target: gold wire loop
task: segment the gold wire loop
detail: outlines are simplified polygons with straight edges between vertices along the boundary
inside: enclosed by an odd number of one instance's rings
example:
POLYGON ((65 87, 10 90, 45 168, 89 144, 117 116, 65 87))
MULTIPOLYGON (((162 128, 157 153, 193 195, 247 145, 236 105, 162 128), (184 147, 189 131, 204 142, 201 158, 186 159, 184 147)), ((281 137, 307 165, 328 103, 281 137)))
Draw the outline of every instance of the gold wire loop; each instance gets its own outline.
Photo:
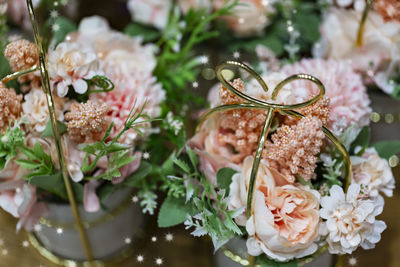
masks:
MULTIPOLYGON (((199 131, 202 124, 213 115, 220 112, 237 109, 258 109, 267 111, 265 122, 261 133, 259 137, 258 145, 255 156, 250 177, 247 199, 247 209, 246 214, 248 219, 254 214, 253 199, 257 175, 264 147, 271 125, 274 114, 277 112, 299 119, 305 116, 295 110, 313 105, 325 95, 325 88, 322 82, 315 77, 307 74, 298 74, 290 76, 279 83, 274 89, 271 96, 271 100, 275 100, 282 88, 289 83, 296 80, 307 80, 317 85, 319 89, 319 93, 310 100, 300 103, 289 105, 270 103, 255 98, 248 95, 244 92, 242 92, 233 87, 225 78, 222 72, 227 67, 237 67, 249 73, 252 78, 256 79, 265 92, 268 92, 268 87, 265 81, 251 68, 244 63, 232 61, 228 61, 216 67, 217 77, 224 86, 234 94, 244 100, 245 103, 222 105, 214 108, 206 112, 200 119, 196 131, 199 131)), ((323 126, 322 129, 327 138, 334 144, 341 153, 343 157, 345 165, 345 192, 351 181, 351 164, 350 157, 346 149, 338 137, 333 134, 329 129, 323 126)), ((326 250, 327 246, 325 245, 316 252, 316 255, 326 250)), ((254 259, 249 255, 250 266, 254 266, 254 259)), ((302 261, 299 258, 298 262, 302 261)))

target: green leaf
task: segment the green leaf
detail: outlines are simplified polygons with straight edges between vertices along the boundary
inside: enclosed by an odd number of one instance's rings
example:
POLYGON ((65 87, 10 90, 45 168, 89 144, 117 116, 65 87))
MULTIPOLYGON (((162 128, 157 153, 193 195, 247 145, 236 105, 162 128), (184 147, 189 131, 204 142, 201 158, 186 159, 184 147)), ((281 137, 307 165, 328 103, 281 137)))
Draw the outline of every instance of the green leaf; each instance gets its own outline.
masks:
POLYGON ((351 145, 350 150, 351 152, 355 152, 354 151, 357 146, 360 146, 365 149, 368 145, 370 140, 370 128, 366 126, 362 128, 362 129, 355 140, 353 142, 351 145))
POLYGON ((232 177, 236 172, 236 171, 230 168, 222 168, 218 171, 217 176, 217 184, 220 189, 225 189, 226 191, 226 195, 229 195, 230 185, 232 181, 232 177))
POLYGON ((192 166, 194 166, 196 168, 198 164, 198 158, 195 152, 188 146, 186 146, 186 151, 192 164, 192 166))
POLYGON ((123 185, 129 186, 132 187, 136 187, 139 182, 150 174, 152 170, 152 168, 151 164, 145 161, 142 161, 140 166, 138 170, 127 178, 123 183, 123 185))
POLYGON ((176 198, 169 196, 163 203, 160 209, 158 220, 158 226, 163 228, 167 227, 171 227, 179 224, 184 222, 187 218, 187 214, 193 214, 193 208, 191 204, 186 202, 184 198, 176 198))
POLYGON ((180 167, 184 172, 188 173, 192 172, 190 170, 190 168, 187 163, 180 159, 175 158, 174 161, 174 163, 180 167))
POLYGON ((82 184, 71 181, 71 185, 73 190, 76 201, 80 204, 83 203, 84 193, 84 186, 82 184))
POLYGON ((400 152, 400 141, 396 140, 397 141, 384 141, 378 142, 373 144, 372 147, 374 147, 378 153, 380 157, 387 159, 388 159, 392 156, 400 152))
MULTIPOLYGON (((54 137, 53 129, 50 120, 49 120, 46 125, 45 129, 42 134, 42 137, 54 137)), ((57 121, 59 131, 61 135, 65 133, 67 131, 67 127, 63 122, 59 121, 57 121)))
POLYGON ((130 36, 134 37, 138 36, 142 37, 144 42, 151 42, 156 40, 161 37, 161 35, 159 31, 153 28, 143 25, 136 23, 131 23, 127 25, 128 26, 124 29, 124 33, 130 36))
POLYGON ((59 25, 59 30, 55 31, 53 35, 52 43, 56 46, 58 44, 64 41, 65 37, 71 32, 73 32, 77 30, 77 27, 75 23, 71 20, 65 17, 58 17, 53 23, 59 25))
POLYGON ((40 166, 41 165, 33 161, 29 160, 21 159, 19 159, 15 161, 17 164, 26 169, 30 170, 34 170, 40 166))
POLYGON ((0 170, 4 169, 6 163, 6 159, 4 157, 0 157, 0 170))
POLYGON ((96 192, 101 202, 102 202, 119 187, 111 183, 106 183, 106 184, 101 186, 96 192))
POLYGON ((67 199, 64 182, 63 181, 62 176, 60 172, 56 173, 58 174, 51 175, 37 176, 32 177, 29 181, 30 184, 33 185, 50 192, 64 199, 67 199))

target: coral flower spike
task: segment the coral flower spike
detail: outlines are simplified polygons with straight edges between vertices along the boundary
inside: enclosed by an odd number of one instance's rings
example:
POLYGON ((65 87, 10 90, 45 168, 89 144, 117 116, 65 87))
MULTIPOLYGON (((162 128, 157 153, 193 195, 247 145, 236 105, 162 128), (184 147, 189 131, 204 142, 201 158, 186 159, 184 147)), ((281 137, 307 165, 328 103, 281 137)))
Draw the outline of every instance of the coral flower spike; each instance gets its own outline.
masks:
MULTIPOLYGON (((295 80, 307 80, 316 84, 320 90, 318 95, 305 102, 291 105, 284 105, 266 102, 252 97, 238 90, 225 79, 222 72, 228 67, 235 67, 245 71, 251 76, 256 79, 265 92, 269 90, 267 85, 263 79, 250 67, 243 63, 232 61, 228 61, 217 67, 217 76, 221 83, 229 90, 238 97, 244 101, 244 103, 234 104, 227 104, 216 107, 205 113, 201 118, 197 130, 199 130, 202 124, 212 115, 218 112, 237 109, 250 109, 267 110, 267 114, 261 134, 259 137, 258 145, 251 172, 247 200, 247 218, 250 218, 254 212, 253 201, 254 203, 254 192, 257 175, 265 143, 275 112, 290 116, 298 119, 306 116, 296 111, 303 108, 311 106, 321 99, 322 99, 325 93, 325 88, 321 81, 311 75, 305 74, 296 74, 285 79, 276 86, 272 93, 272 100, 274 101, 282 88, 287 84, 295 80)), ((346 149, 337 137, 324 126, 322 126, 322 130, 330 141, 334 143, 342 154, 345 160, 345 175, 346 183, 345 190, 347 190, 351 180, 351 164, 349 155, 346 149)), ((249 255, 249 266, 254 266, 254 257, 249 255)), ((326 250, 326 245, 318 250, 315 254, 319 254, 326 250)))

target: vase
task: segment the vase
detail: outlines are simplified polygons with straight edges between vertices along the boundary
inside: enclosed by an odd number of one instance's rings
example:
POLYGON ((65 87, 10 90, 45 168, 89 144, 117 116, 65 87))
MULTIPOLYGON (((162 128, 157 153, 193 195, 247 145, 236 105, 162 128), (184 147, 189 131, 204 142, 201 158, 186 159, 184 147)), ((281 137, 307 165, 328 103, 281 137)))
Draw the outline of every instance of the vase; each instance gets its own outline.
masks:
MULTIPOLYGON (((111 194, 105 199, 103 203, 106 208, 93 213, 87 213, 81 205, 79 209, 82 220, 94 259, 99 262, 103 262, 111 261, 126 254, 135 238, 140 234, 144 221, 144 217, 138 204, 132 203, 132 190, 124 188, 111 194)), ((76 228, 73 214, 70 205, 53 204, 49 204, 49 211, 47 215, 40 219, 40 223, 36 225, 34 232, 30 234, 30 240, 33 246, 44 256, 55 263, 66 266, 77 266, 66 263, 77 262, 84 262, 86 258, 79 234, 76 228)))
MULTIPOLYGON (((214 267, 239 267, 248 266, 248 256, 247 252, 246 241, 244 238, 236 237, 229 241, 225 246, 221 248, 215 253, 214 258, 214 267)), ((326 251, 311 261, 310 259, 305 262, 300 263, 299 266, 310 267, 329 267, 333 266, 334 261, 334 257, 326 251)))

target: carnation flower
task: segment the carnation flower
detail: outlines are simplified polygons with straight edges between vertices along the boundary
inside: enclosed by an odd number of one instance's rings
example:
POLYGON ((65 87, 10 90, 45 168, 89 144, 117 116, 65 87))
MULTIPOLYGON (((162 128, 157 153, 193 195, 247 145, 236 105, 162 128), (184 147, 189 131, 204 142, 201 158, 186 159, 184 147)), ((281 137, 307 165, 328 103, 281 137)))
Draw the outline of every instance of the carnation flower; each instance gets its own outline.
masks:
MULTIPOLYGON (((340 123, 340 119, 344 119, 347 127, 354 125, 361 127, 369 124, 369 117, 371 112, 370 103, 365 87, 362 82, 361 76, 353 71, 350 65, 343 61, 314 59, 304 59, 299 62, 285 66, 281 71, 287 75, 292 75, 300 73, 306 73, 314 76, 320 80, 324 84, 326 91, 326 95, 330 100, 329 108, 330 114, 328 124, 328 128, 333 129, 337 128, 336 124, 340 123)), ((314 95, 318 94, 319 90, 317 86, 309 81, 301 80, 297 80, 290 83, 293 87, 300 91, 308 92, 308 95, 314 95)))
POLYGON ((365 185, 368 187, 369 195, 372 197, 378 197, 380 192, 384 193, 386 196, 390 197, 393 195, 393 191, 395 187, 395 182, 393 174, 391 168, 388 163, 387 159, 380 158, 378 154, 374 148, 367 148, 361 157, 352 156, 353 178, 356 183, 365 185))
MULTIPOLYGON (((41 88, 33 88, 29 93, 24 96, 24 102, 22 105, 24 115, 28 120, 27 124, 32 132, 41 134, 45 129, 47 123, 49 119, 49 113, 46 96, 41 88)), ((58 120, 63 121, 64 117, 65 99, 53 95, 53 97, 55 104, 56 116, 58 120)))
POLYGON ((10 89, 6 88, 4 84, 0 82, 0 132, 4 132, 6 128, 21 116, 22 109, 21 105, 22 95, 17 95, 14 89, 10 89))
MULTIPOLYGON (((104 67, 104 74, 115 84, 115 89, 110 92, 90 95, 90 99, 95 102, 102 102, 110 106, 110 111, 105 115, 110 117, 114 123, 114 126, 111 133, 111 138, 115 138, 123 128, 127 118, 133 108, 140 108, 146 103, 143 112, 152 118, 159 117, 161 110, 160 104, 165 100, 165 92, 152 73, 156 65, 156 61, 154 53, 153 46, 144 46, 139 39, 133 39, 110 29, 107 23, 103 18, 97 17, 91 17, 83 20, 80 25, 79 32, 71 35, 71 42, 87 43, 92 45, 101 62, 104 67)), ((134 130, 128 130, 121 138, 119 142, 132 145, 139 136, 134 130)), ((144 130, 145 135, 149 134, 151 130, 144 130)))
POLYGON ((346 195, 340 186, 334 185, 330 190, 330 196, 326 196, 321 199, 321 205, 320 214, 321 218, 327 220, 321 223, 320 231, 322 235, 327 235, 326 240, 329 245, 329 252, 335 254, 350 254, 360 246, 365 249, 370 249, 374 248, 376 243, 379 242, 381 233, 386 229, 386 224, 382 221, 375 220, 375 217, 381 213, 383 208, 383 199, 379 198, 371 199, 360 197, 360 185, 356 184, 351 184, 346 195))
POLYGON ((81 45, 74 43, 65 42, 58 45, 55 50, 49 51, 48 59, 49 67, 49 73, 52 84, 56 87, 58 96, 63 97, 67 95, 69 86, 73 86, 75 92, 79 94, 85 94, 88 88, 88 85, 85 79, 90 79, 97 75, 102 75, 103 73, 100 68, 100 63, 94 51, 90 47, 81 45))
MULTIPOLYGON (((249 235, 247 242, 248 253, 253 256, 257 256, 263 253, 274 260, 285 261, 295 258, 300 258, 312 254, 318 249, 318 245, 314 242, 318 239, 318 231, 319 217, 318 213, 319 203, 319 193, 315 190, 300 186, 289 185, 279 172, 270 167, 266 161, 262 160, 258 171, 256 189, 254 195, 254 212, 247 222, 243 214, 235 220, 240 225, 246 222, 246 229, 249 235)), ((245 159, 242 172, 234 175, 233 180, 230 186, 229 207, 231 209, 246 207, 247 199, 247 194, 254 157, 250 156, 245 159)))

